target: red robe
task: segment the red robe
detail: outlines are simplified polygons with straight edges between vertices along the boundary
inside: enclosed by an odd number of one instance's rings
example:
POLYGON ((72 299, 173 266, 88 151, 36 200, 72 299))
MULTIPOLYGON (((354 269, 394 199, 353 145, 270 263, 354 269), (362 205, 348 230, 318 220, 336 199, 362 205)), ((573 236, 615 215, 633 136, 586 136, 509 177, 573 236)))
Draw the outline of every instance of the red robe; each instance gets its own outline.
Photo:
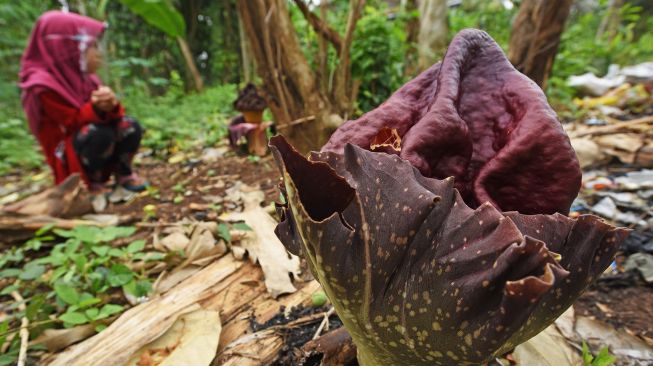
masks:
POLYGON ((79 130, 86 125, 94 123, 108 123, 115 120, 120 120, 124 115, 124 109, 119 103, 114 110, 107 113, 95 111, 90 102, 85 103, 78 109, 72 106, 55 92, 47 90, 39 94, 39 98, 41 106, 41 116, 37 138, 48 163, 52 169, 56 184, 60 183, 73 173, 80 173, 87 185, 89 181, 81 165, 73 147, 73 140, 79 130))

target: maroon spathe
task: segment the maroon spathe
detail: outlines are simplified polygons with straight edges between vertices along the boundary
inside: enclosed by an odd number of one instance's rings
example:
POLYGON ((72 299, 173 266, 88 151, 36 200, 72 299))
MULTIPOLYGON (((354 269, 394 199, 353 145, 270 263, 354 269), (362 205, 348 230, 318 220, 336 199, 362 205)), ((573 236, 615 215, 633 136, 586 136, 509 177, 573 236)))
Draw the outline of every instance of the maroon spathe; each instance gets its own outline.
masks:
POLYGON ((465 29, 454 38, 442 62, 433 66, 395 92, 385 103, 356 120, 348 121, 334 133, 322 151, 342 153, 346 144, 350 143, 369 150, 372 141, 384 128, 396 129, 402 140, 400 152, 394 152, 420 170, 424 176, 442 179, 453 176, 459 191, 468 205, 474 208, 487 201, 502 211, 517 211, 527 214, 567 213, 580 188, 581 172, 575 153, 554 112, 548 104, 540 88, 511 65, 499 47, 486 32, 465 29))

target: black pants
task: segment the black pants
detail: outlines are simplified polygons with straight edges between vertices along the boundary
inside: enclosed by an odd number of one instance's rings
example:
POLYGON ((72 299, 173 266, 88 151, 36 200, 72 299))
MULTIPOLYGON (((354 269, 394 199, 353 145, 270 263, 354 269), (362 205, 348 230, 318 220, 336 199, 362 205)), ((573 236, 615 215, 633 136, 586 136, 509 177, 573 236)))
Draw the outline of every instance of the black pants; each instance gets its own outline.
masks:
POLYGON ((140 125, 134 118, 124 117, 121 121, 107 124, 90 124, 83 127, 76 135, 73 144, 78 157, 90 181, 95 182, 103 182, 109 179, 113 172, 119 176, 126 176, 132 174, 131 163, 134 155, 138 150, 142 136, 142 129, 140 125))

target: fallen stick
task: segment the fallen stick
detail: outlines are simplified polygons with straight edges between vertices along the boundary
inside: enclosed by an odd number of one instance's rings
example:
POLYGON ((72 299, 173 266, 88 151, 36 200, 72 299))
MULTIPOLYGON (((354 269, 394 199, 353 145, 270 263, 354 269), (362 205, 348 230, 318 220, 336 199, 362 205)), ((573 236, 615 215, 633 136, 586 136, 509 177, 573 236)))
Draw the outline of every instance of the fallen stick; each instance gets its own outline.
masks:
POLYGON ((315 323, 323 318, 324 314, 312 314, 281 325, 274 325, 254 333, 244 335, 228 344, 213 362, 213 366, 250 366, 267 365, 273 363, 278 357, 279 352, 285 344, 285 336, 290 329, 304 326, 308 324, 315 323), (257 358, 252 358, 253 354, 257 358))
POLYGON ((330 315, 332 315, 335 311, 333 307, 331 307, 328 311, 324 313, 324 318, 320 325, 316 331, 316 332, 312 339, 314 340, 318 338, 325 327, 326 327, 328 331, 328 324, 330 315))
MULTIPOLYGON (((20 337, 21 341, 20 345, 19 354, 16 366, 24 366, 26 361, 27 353, 27 349, 29 341, 29 332, 28 328, 29 324, 29 321, 25 315, 21 318, 20 337)), ((18 307, 20 311, 25 312, 26 309, 25 302, 21 295, 16 291, 12 291, 11 295, 15 300, 19 304, 18 307)))
POLYGON ((341 327, 325 334, 315 339, 308 342, 300 349, 295 352, 300 366, 307 364, 310 361, 320 361, 319 365, 324 366, 342 366, 351 364, 356 358, 357 351, 350 335, 344 327, 341 327))
POLYGON ((640 125, 646 124, 653 123, 653 116, 649 116, 623 122, 615 120, 616 121, 613 125, 597 127, 587 131, 576 133, 572 132, 568 134, 570 138, 576 138, 595 135, 608 134, 620 131, 620 130, 629 128, 640 125))
POLYGON ((282 125, 278 125, 277 129, 285 129, 296 125, 315 120, 316 117, 314 115, 310 115, 310 116, 303 117, 292 121, 282 125))

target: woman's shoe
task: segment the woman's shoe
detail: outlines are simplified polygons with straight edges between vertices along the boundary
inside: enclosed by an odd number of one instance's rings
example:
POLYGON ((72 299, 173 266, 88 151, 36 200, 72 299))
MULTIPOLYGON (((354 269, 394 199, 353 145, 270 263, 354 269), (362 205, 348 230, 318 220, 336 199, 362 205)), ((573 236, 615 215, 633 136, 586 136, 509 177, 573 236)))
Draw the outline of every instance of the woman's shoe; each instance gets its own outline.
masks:
POLYGON ((149 184, 146 180, 134 173, 124 176, 118 178, 118 184, 127 190, 134 192, 141 192, 145 190, 149 185, 149 184))

